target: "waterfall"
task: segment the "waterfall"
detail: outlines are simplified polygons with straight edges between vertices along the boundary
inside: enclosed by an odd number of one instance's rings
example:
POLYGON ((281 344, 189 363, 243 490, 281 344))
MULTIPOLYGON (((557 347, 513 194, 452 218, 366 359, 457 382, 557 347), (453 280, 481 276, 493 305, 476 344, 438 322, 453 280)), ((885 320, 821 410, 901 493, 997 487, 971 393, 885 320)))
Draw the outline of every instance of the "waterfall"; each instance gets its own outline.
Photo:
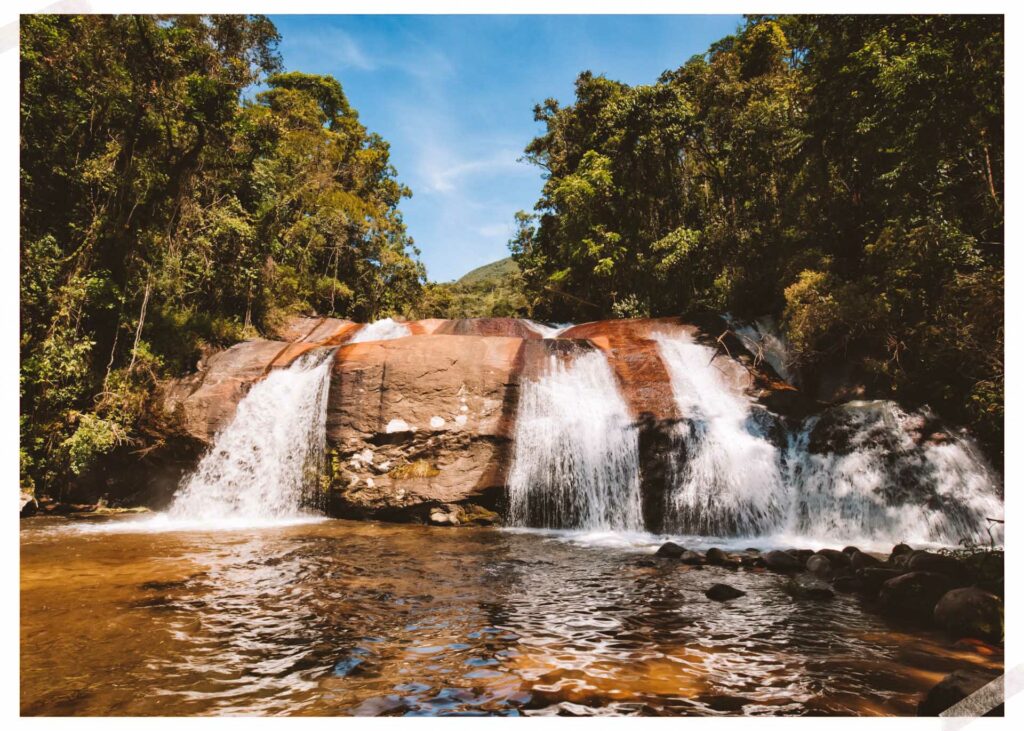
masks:
POLYGON ((178 491, 167 515, 171 522, 253 522, 286 520, 302 516, 304 509, 320 502, 319 478, 323 470, 326 447, 326 411, 333 350, 317 350, 302 356, 286 369, 274 370, 263 380, 255 384, 240 402, 233 419, 215 438, 213 445, 178 491))
POLYGON ((678 429, 679 454, 673 466, 674 477, 666 508, 666 525, 679 532, 706 535, 756 535, 772 532, 783 520, 785 503, 779 450, 766 437, 758 421, 753 417, 750 402, 726 377, 714 363, 715 350, 695 342, 688 334, 672 335, 655 334, 658 350, 669 374, 674 397, 683 420, 678 429))
POLYGON ((637 428, 633 426, 628 407, 620 393, 613 373, 601 351, 588 351, 567 362, 551 354, 541 377, 521 383, 514 437, 514 454, 508 480, 509 521, 510 525, 553 528, 638 531, 642 529, 637 428))
POLYGON ((558 323, 548 324, 542 323, 529 319, 522 319, 522 322, 529 328, 540 335, 545 339, 551 339, 559 337, 561 333, 570 328, 573 327, 573 323, 558 323))
POLYGON ((999 542, 1003 531, 985 519, 1002 517, 1003 505, 997 478, 970 437, 946 429, 927 408, 909 414, 890 401, 850 402, 804 420, 788 433, 782 420, 757 406, 715 365, 715 351, 685 335, 654 335, 683 421, 677 431, 678 446, 666 508, 666 525, 674 532, 711 536, 745 535, 749 536, 782 535, 828 541, 877 543, 902 541, 954 545, 964 540, 987 543, 991 534, 999 542))
MULTIPOLYGON (((1004 511, 997 478, 971 439, 940 426, 927 408, 909 414, 890 401, 846 403, 807 420, 790 439, 786 457, 786 479, 793 487, 789 530, 795 534, 821 538, 838 535, 874 539, 954 545, 964 540, 987 544, 990 539, 988 517, 1001 518, 1004 511)), ((1002 541, 1001 526, 993 523, 991 538, 1002 541)))
POLYGON ((397 322, 389 317, 364 325, 348 342, 353 343, 389 340, 408 336, 412 333, 406 324, 397 322))
POLYGON ((760 355, 784 381, 797 386, 797 374, 791 369, 792 357, 788 341, 778 331, 773 319, 769 317, 760 318, 749 324, 740 323, 727 316, 727 322, 751 353, 760 355))

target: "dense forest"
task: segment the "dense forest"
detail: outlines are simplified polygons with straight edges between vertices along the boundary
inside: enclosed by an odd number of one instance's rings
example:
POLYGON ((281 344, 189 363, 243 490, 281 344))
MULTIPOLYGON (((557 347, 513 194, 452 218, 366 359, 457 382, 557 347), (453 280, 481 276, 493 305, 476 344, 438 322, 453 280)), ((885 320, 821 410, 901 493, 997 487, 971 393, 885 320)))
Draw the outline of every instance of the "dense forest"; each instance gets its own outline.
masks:
POLYGON ((144 442, 154 426, 146 402, 159 378, 192 368, 202 350, 270 331, 287 311, 333 313, 364 321, 395 313, 418 298, 425 274, 403 224, 397 204, 411 192, 396 180, 387 142, 364 128, 335 78, 282 71, 274 24, 260 16, 47 16, 23 16, 21 26, 21 433, 23 486, 50 489, 116 446, 144 442))
POLYGON ((1003 449, 1003 22, 1000 16, 751 16, 742 29, 649 85, 631 86, 586 72, 578 76, 575 103, 564 107, 552 98, 535 107, 535 118, 547 128, 525 149, 528 158, 543 168, 547 180, 533 214, 520 213, 518 234, 512 244, 534 318, 577 321, 710 310, 745 318, 773 315, 786 331, 801 370, 809 375, 851 366, 872 395, 929 403, 946 416, 971 426, 998 462, 1003 449))
POLYGON ((410 192, 389 162, 389 144, 363 126, 336 78, 283 70, 275 26, 262 16, 23 16, 21 23, 21 486, 51 492, 117 446, 152 444, 161 427, 148 402, 159 380, 188 371, 204 351, 272 332, 287 313, 330 314, 367 322, 380 317, 522 315, 562 322, 715 310, 746 318, 772 314, 788 334, 802 370, 811 375, 850 362, 875 393, 925 403, 975 430, 998 461, 1002 448, 1003 360, 1003 19, 978 16, 751 16, 740 30, 650 85, 630 86, 586 72, 579 76, 572 105, 546 100, 533 113, 545 129, 525 150, 547 178, 534 213, 519 213, 511 267, 448 284, 430 284, 398 208, 410 192))

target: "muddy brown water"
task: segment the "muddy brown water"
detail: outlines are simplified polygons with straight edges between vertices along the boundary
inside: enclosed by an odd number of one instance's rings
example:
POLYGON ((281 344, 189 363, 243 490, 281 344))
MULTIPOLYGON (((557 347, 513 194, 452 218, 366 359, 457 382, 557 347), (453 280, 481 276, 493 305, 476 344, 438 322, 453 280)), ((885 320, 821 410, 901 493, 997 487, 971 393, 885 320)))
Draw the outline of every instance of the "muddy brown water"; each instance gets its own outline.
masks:
POLYGON ((829 602, 793 599, 782 590, 784 578, 760 571, 695 570, 670 561, 650 562, 640 550, 578 545, 558 538, 490 529, 449 529, 334 520, 288 527, 216 532, 90 532, 65 519, 40 518, 21 521, 21 711, 23 715, 183 715, 187 714, 400 715, 478 714, 647 715, 913 715, 921 695, 951 670, 974 667, 1001 669, 1002 655, 885 621, 846 595, 829 602), (712 602, 702 592, 716 581, 731 584, 748 595, 726 603, 712 602))

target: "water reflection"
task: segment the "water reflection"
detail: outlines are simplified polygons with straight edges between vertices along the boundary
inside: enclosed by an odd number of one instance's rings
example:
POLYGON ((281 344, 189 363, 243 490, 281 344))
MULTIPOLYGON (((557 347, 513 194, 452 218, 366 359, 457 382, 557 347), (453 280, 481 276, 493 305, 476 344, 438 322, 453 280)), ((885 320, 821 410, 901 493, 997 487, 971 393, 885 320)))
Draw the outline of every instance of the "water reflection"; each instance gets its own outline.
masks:
POLYGON ((336 521, 247 532, 94 533, 69 530, 61 520, 27 520, 22 531, 22 713, 27 714, 354 714, 387 715, 484 714, 912 714, 921 693, 952 669, 978 665, 1001 667, 1001 654, 986 655, 933 634, 909 633, 865 611, 849 596, 826 603, 794 600, 781 590, 781 579, 770 574, 693 568, 653 561, 624 548, 590 547, 548 536, 481 529, 458 530, 336 521), (748 593, 727 604, 713 603, 702 592, 722 580, 748 593))

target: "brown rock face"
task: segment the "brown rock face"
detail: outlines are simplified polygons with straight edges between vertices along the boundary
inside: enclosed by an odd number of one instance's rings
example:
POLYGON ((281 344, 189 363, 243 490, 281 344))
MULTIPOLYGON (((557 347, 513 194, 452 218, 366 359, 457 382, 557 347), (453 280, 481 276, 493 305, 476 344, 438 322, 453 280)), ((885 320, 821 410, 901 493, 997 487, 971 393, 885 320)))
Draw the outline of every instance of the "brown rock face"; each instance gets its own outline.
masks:
POLYGON ((541 339, 541 335, 520 319, 512 318, 472 318, 443 321, 433 332, 437 334, 512 337, 524 339, 541 339))
POLYGON ((165 410, 179 419, 179 425, 186 433, 202 442, 210 443, 215 435, 233 416, 238 403, 253 384, 267 375, 272 369, 288 367, 296 358, 317 347, 317 343, 285 343, 267 340, 254 340, 243 342, 209 357, 197 373, 169 382, 164 386, 162 402, 165 410))
POLYGON ((523 340, 518 338, 424 335, 419 337, 344 345, 338 351, 332 377, 328 421, 328 439, 336 451, 333 467, 334 511, 344 515, 391 517, 428 514, 433 505, 472 502, 493 507, 503 487, 509 456, 509 438, 517 397, 517 384, 523 340))
POLYGON ((283 327, 278 331, 278 335, 281 340, 298 343, 315 343, 325 345, 338 345, 345 341, 358 331, 363 325, 346 320, 326 317, 319 318, 313 317, 294 317, 288 319, 283 327))
MULTIPOLYGON (((520 382, 544 376, 552 359, 569 360, 595 347, 604 351, 638 426, 645 520, 650 529, 658 531, 674 462, 680 453, 676 426, 684 415, 678 413, 668 370, 660 357, 655 335, 685 333, 705 344, 717 345, 720 322, 692 324, 677 318, 600 321, 575 326, 548 340, 520 319, 418 320, 406 323, 413 337, 362 343, 348 342, 362 325, 337 318, 292 317, 278 331, 288 342, 261 340, 245 342, 211 356, 196 373, 164 386, 164 408, 177 415, 183 432, 207 445, 234 414, 237 404, 252 385, 273 369, 286 367, 302 355, 318 347, 337 347, 331 381, 327 428, 330 457, 333 513, 340 515, 439 522, 436 516, 482 515, 497 507, 505 490, 520 382)), ((741 391, 756 395, 761 372, 754 366, 736 359, 744 350, 727 341, 724 348, 716 348, 719 367, 741 391)))

